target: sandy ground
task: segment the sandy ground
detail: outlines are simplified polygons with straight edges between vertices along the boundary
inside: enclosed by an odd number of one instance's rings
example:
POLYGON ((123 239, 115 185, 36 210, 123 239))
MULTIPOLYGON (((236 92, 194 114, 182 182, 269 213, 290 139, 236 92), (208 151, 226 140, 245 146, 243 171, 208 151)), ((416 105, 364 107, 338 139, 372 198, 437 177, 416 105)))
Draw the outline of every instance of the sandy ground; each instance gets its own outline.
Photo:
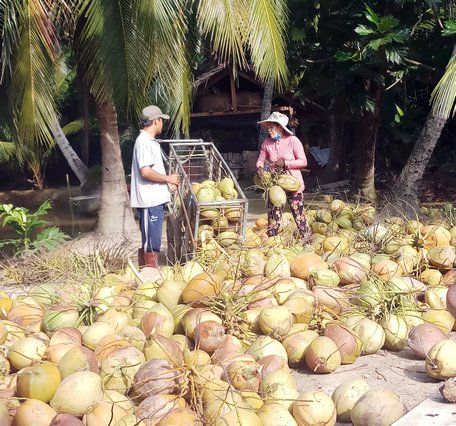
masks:
MULTIPOLYGON (((395 353, 381 349, 377 354, 359 357, 353 364, 341 366, 334 372, 330 374, 316 374, 303 370, 296 371, 295 376, 299 390, 312 390, 319 389, 331 395, 338 385, 357 379, 365 379, 371 388, 384 388, 392 391, 399 395, 408 411, 437 391, 443 383, 433 379, 426 374, 425 370, 424 361, 417 358, 409 348, 395 353)), ((426 423, 420 423, 421 426, 426 423)))

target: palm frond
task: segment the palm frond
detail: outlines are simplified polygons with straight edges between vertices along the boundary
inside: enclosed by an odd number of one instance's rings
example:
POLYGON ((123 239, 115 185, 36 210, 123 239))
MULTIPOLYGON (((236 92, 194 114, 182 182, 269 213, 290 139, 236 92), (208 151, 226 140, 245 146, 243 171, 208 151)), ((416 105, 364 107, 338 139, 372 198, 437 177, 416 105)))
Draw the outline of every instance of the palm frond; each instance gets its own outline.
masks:
MULTIPOLYGON (((12 68, 13 70, 10 84, 11 104, 18 141, 25 144, 35 142, 51 146, 53 139, 50 127, 55 122, 56 114, 54 102, 55 88, 55 68, 58 46, 53 25, 43 0, 28 0, 21 3, 21 7, 10 11, 11 19, 17 20, 19 41, 15 48, 12 68)), ((18 6, 17 2, 10 2, 11 7, 18 6)))
POLYGON ((187 0, 159 0, 152 3, 146 0, 134 0, 134 16, 138 26, 138 31, 144 37, 143 42, 149 49, 146 55, 148 68, 144 87, 148 88, 151 84, 151 96, 153 101, 162 107, 171 117, 170 123, 174 134, 181 131, 185 134, 189 132, 190 100, 192 87, 191 80, 190 64, 196 52, 189 52, 188 46, 194 45, 193 41, 188 44, 189 31, 187 17, 187 0))
POLYGON ((81 118, 77 119, 68 123, 64 126, 62 128, 63 133, 67 136, 73 135, 79 132, 83 129, 84 125, 84 120, 81 118))
POLYGON ((153 82, 151 89, 152 98, 154 102, 161 106, 165 112, 170 115, 170 124, 174 136, 181 132, 187 137, 189 133, 190 121, 190 100, 192 92, 192 83, 190 70, 182 52, 179 59, 181 59, 176 61, 177 56, 167 58, 157 69, 157 77, 153 82))
POLYGON ((16 154, 16 145, 14 142, 0 141, 0 163, 5 163, 11 160, 16 154))
POLYGON ((260 79, 266 81, 273 79, 278 87, 282 86, 286 80, 288 75, 285 53, 286 49, 285 36, 286 29, 285 24, 288 20, 288 9, 284 0, 258 0, 251 3, 249 24, 248 43, 253 64, 260 79))
POLYGON ((0 0, 0 35, 1 43, 0 50, 1 48, 0 61, 0 85, 6 78, 11 77, 14 54, 16 51, 20 34, 17 13, 19 6, 19 0, 0 0))
POLYGON ((247 65, 247 61, 245 53, 245 47, 250 30, 249 25, 249 14, 248 3, 260 3, 262 2, 248 2, 241 0, 200 0, 198 4, 197 15, 198 23, 203 34, 208 36, 214 51, 219 57, 222 62, 228 61, 233 64, 233 69, 243 68, 247 65))
POLYGON ((447 118, 454 115, 456 111, 456 102, 455 104, 456 96, 456 45, 447 66, 444 74, 434 89, 431 95, 432 109, 435 114, 440 117, 447 118))
POLYGON ((97 100, 113 99, 118 110, 125 113, 127 117, 134 117, 144 105, 146 97, 144 82, 146 77, 148 57, 146 55, 148 48, 144 45, 143 40, 132 17, 132 1, 124 0, 84 0, 79 18, 83 24, 83 28, 77 40, 78 57, 83 65, 91 92, 97 100))

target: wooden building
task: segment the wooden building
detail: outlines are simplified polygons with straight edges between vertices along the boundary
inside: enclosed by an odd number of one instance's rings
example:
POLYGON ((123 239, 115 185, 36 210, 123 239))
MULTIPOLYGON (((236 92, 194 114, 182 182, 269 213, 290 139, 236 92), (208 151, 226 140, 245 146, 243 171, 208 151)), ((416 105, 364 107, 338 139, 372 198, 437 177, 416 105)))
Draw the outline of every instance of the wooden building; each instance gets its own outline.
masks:
MULTIPOLYGON (((191 136, 214 142, 217 147, 229 164, 234 173, 241 177, 247 177, 254 173, 258 147, 259 127, 257 123, 261 118, 261 112, 264 87, 255 77, 254 73, 249 71, 238 71, 236 80, 228 64, 222 64, 196 78, 194 86, 195 93, 193 99, 190 130, 191 136)), ((300 120, 308 111, 308 107, 284 96, 274 96, 272 103, 272 110, 282 112, 290 117, 290 125, 294 128, 297 135, 304 142, 306 137, 301 133, 300 120)))

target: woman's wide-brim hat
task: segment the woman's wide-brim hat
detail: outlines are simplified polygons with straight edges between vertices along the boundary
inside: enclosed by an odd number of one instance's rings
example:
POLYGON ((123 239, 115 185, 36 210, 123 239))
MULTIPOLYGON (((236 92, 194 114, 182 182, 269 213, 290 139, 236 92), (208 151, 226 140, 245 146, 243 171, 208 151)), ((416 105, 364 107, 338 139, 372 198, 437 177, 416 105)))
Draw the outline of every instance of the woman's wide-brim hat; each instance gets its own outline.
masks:
POLYGON ((268 123, 272 123, 271 122, 279 124, 287 133, 292 134, 293 134, 292 130, 286 127, 288 124, 289 118, 285 115, 279 112, 273 112, 267 119, 257 122, 263 127, 267 127, 268 123))

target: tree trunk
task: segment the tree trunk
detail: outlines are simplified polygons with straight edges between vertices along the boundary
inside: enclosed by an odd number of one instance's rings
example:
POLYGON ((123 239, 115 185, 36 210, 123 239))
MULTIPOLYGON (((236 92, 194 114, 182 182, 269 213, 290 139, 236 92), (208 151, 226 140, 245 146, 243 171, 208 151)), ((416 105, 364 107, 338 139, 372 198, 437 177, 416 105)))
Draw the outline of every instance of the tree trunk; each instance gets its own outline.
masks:
POLYGON ((86 183, 86 176, 88 169, 87 167, 81 160, 70 144, 68 140, 64 134, 61 127, 59 123, 57 122, 52 130, 53 135, 56 143, 60 149, 63 155, 71 169, 73 171, 80 182, 80 186, 83 187, 86 183))
MULTIPOLYGON (((384 90, 383 86, 374 85, 375 110, 372 112, 365 113, 364 117, 359 121, 355 131, 355 145, 356 165, 354 190, 360 193, 360 195, 368 200, 372 201, 376 201, 375 178, 375 159, 376 141, 380 120, 380 106, 384 90)), ((373 84, 371 81, 369 84, 373 84)))
MULTIPOLYGON (((391 191, 390 200, 395 209, 407 214, 411 214, 416 213, 419 204, 418 195, 418 186, 434 149, 440 137, 442 131, 448 119, 436 115, 431 111, 427 117, 425 124, 422 130, 406 164, 402 170, 391 191)), ((391 206, 386 205, 385 209, 389 211, 391 206)))
POLYGON ((122 238, 130 240, 137 240, 139 236, 139 229, 135 222, 130 205, 125 178, 124 168, 122 163, 116 111, 114 105, 110 102, 97 102, 96 108, 100 131, 102 162, 102 190, 98 222, 96 232, 97 233, 110 238, 122 238))
MULTIPOLYGON (((266 84, 264 90, 263 98, 262 101, 261 120, 267 119, 271 113, 274 84, 273 78, 270 78, 266 84)), ((258 146, 258 150, 260 149, 263 142, 267 135, 267 131, 261 125, 259 128, 258 146)))
POLYGON ((330 153, 328 163, 322 168, 321 177, 323 183, 328 183, 338 181, 343 178, 344 168, 340 165, 344 163, 343 153, 344 151, 344 121, 339 100, 334 98, 331 102, 331 105, 328 112, 329 138, 329 143, 330 153))
POLYGON ((81 156, 83 161, 87 166, 89 163, 90 154, 89 135, 89 123, 90 119, 89 102, 90 94, 82 73, 78 68, 77 72, 77 76, 79 97, 79 101, 81 113, 83 120, 83 127, 81 137, 81 156))

